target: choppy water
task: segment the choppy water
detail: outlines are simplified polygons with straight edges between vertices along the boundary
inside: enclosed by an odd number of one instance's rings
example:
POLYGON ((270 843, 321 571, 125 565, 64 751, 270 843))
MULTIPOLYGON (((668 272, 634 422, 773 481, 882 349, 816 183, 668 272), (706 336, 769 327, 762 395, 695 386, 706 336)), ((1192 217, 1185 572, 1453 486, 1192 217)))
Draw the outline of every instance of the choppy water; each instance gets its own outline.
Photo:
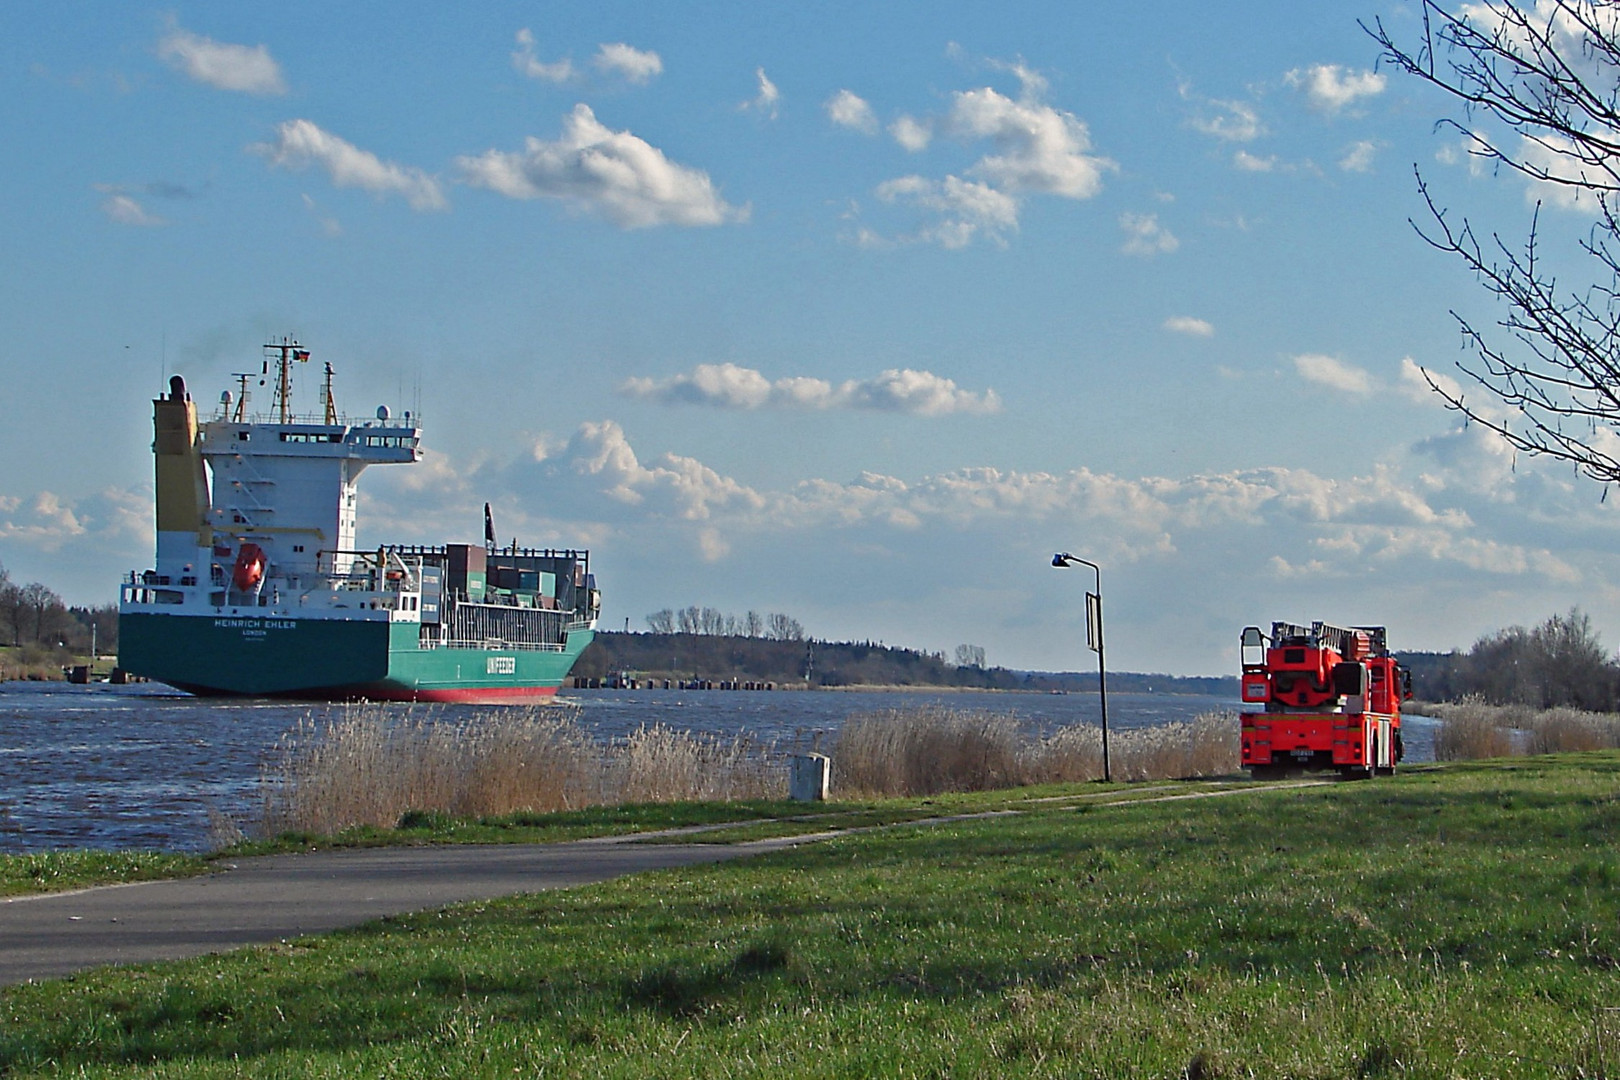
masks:
MULTIPOLYGON (((284 735, 305 720, 340 716, 344 707, 193 698, 156 685, 126 686, 0 682, 0 853, 76 848, 199 850, 211 845, 210 814, 251 821, 261 767, 284 735)), ((1015 713, 1030 730, 1047 731, 1079 723, 1097 724, 1100 704, 1094 694, 1052 695, 937 691, 735 692, 732 691, 567 691, 561 700, 579 706, 581 723, 603 740, 621 736, 644 724, 726 735, 745 731, 787 747, 830 738, 849 715, 890 707, 927 704, 1015 713)), ((1189 719, 1206 711, 1236 711, 1236 702, 1216 696, 1109 693, 1110 729, 1127 730, 1189 719)), ((1406 725, 1408 760, 1432 760, 1432 724, 1413 716, 1406 725)), ((454 720, 479 711, 472 706, 435 706, 433 713, 454 720)), ((375 706, 422 713, 424 706, 375 706)))

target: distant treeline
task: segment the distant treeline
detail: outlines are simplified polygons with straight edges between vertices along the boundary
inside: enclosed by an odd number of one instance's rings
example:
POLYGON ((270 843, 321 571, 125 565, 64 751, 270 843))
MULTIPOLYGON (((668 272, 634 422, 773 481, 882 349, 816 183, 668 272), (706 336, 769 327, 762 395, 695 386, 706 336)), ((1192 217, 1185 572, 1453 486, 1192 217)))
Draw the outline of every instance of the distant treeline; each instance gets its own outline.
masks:
POLYGON ((38 582, 24 584, 13 582, 4 567, 0 565, 0 646, 9 646, 40 653, 50 652, 89 653, 94 635, 96 651, 103 653, 117 652, 117 606, 111 605, 88 608, 67 606, 53 590, 38 582))
MULTIPOLYGON (((830 686, 923 686, 1040 691, 1097 691, 1096 674, 1029 672, 982 666, 983 648, 972 646, 957 649, 958 656, 978 660, 980 664, 951 664, 943 654, 865 642, 833 642, 705 633, 639 633, 601 632, 575 665, 574 674, 597 679, 628 671, 647 678, 735 680, 830 686)), ((1237 695, 1237 678, 1188 678, 1159 675, 1109 673, 1109 690, 1237 695)))
POLYGON ((1555 615, 1533 628, 1513 626, 1482 637, 1466 652, 1399 652, 1396 657, 1412 675, 1414 696, 1422 701, 1453 702, 1474 695, 1491 704, 1522 704, 1541 709, 1570 706, 1591 711, 1612 712, 1620 705, 1620 663, 1606 651, 1588 616, 1574 608, 1566 615, 1555 615))
POLYGON ((799 641, 805 639, 804 627, 797 619, 783 613, 761 613, 751 610, 739 617, 710 607, 689 606, 678 610, 668 608, 649 614, 645 617, 648 628, 654 634, 670 635, 675 634, 759 638, 781 641, 799 641))

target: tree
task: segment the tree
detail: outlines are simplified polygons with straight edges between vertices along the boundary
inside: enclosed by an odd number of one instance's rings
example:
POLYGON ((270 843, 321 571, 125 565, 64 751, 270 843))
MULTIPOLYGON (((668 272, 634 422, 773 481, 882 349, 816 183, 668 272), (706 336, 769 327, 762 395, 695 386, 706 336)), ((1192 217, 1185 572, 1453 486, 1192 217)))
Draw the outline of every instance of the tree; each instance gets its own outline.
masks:
POLYGON ((54 639, 64 620, 66 610, 60 597, 43 583, 34 582, 22 587, 19 622, 20 636, 35 644, 52 645, 57 643, 54 639))
POLYGON ((1572 462, 1581 472, 1603 483, 1620 480, 1620 182, 1620 9, 1606 0, 1542 0, 1521 8, 1522 0, 1478 0, 1451 14, 1433 0, 1421 0, 1422 32, 1414 47, 1396 42, 1381 20, 1366 29, 1382 48, 1382 60, 1450 96, 1462 117, 1443 119, 1440 125, 1462 134, 1470 155, 1538 183, 1547 202, 1582 213, 1584 239, 1573 240, 1569 255, 1585 254, 1585 283, 1567 286, 1555 271, 1570 265, 1560 252, 1550 261, 1542 249, 1540 201, 1522 243, 1510 244, 1493 231, 1485 241, 1470 222, 1449 217, 1419 173, 1418 184, 1430 218, 1418 231, 1433 246, 1458 258, 1508 311, 1491 333, 1453 311, 1472 359, 1458 365, 1498 403, 1477 407, 1453 381, 1424 372, 1430 386, 1466 417, 1496 432, 1518 451, 1572 462))
POLYGON ((986 650, 981 646, 966 644, 956 646, 955 655, 956 667, 981 669, 985 667, 986 659, 986 650))
POLYGON ((771 613, 766 617, 767 635, 770 639, 781 641, 796 641, 804 639, 805 635, 803 628, 799 621, 785 614, 777 613, 771 613))
POLYGON ((675 619, 674 612, 670 609, 666 608, 647 615, 645 619, 650 631, 655 634, 671 634, 675 632, 675 619))
POLYGON ((20 638, 21 632, 19 624, 22 607, 21 588, 10 581, 8 572, 0 565, 0 641, 15 646, 21 644, 20 638))

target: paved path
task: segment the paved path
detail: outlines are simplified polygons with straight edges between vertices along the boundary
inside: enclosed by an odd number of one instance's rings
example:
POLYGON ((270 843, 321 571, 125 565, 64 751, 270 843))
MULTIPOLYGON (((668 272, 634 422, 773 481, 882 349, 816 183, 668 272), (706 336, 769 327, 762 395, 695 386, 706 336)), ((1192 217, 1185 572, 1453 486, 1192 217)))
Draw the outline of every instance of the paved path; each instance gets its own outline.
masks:
POLYGON ((65 975, 97 965, 183 958, 355 925, 385 915, 431 909, 458 902, 587 884, 642 871, 716 862, 783 848, 811 838, 795 837, 732 845, 623 843, 621 838, 538 845, 455 845, 320 852, 242 859, 219 872, 202 876, 11 898, 0 903, 0 985, 65 975))
MULTIPOLYGON (((453 903, 594 883, 631 873, 742 858, 830 837, 893 827, 915 827, 1018 814, 1011 810, 997 810, 733 844, 637 843, 650 838, 684 836, 739 826, 737 822, 553 844, 449 845, 333 851, 241 859, 218 872, 198 877, 0 899, 0 985, 65 975, 98 965, 184 958, 351 926, 387 915, 438 908, 453 903)), ((1119 790, 1060 797, 1062 801, 1108 800, 1093 805, 1121 806, 1326 785, 1310 780, 1267 784, 1250 784, 1165 795, 1177 786, 1137 789, 1137 798, 1118 799, 1119 790)))

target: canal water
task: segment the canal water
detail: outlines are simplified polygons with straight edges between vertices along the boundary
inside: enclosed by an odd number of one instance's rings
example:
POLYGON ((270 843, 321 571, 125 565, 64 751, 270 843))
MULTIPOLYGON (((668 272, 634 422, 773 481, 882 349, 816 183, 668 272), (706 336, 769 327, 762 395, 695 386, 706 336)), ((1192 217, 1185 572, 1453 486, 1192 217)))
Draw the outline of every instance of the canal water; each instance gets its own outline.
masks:
MULTIPOLYGON (((339 718, 345 707, 242 700, 197 699, 155 684, 127 686, 0 682, 0 853, 76 848, 201 850, 211 846, 215 819, 253 820, 261 770, 284 735, 304 722, 339 718)), ((602 741, 624 736, 643 725, 727 736, 744 732, 785 749, 827 743, 850 715, 894 707, 931 705, 1014 714, 1031 731, 1046 732, 1076 724, 1098 724, 1099 704, 1096 694, 1043 694, 942 691, 581 691, 565 691, 559 701, 577 708, 580 723, 602 741)), ((1218 696, 1133 693, 1109 693, 1109 728, 1119 731, 1184 721, 1206 712, 1236 712, 1238 703, 1218 696)), ((1424 718, 1407 718, 1408 760, 1432 760, 1432 725, 1424 718)), ((454 722, 480 712, 477 707, 385 705, 403 716, 431 714, 454 722)))

